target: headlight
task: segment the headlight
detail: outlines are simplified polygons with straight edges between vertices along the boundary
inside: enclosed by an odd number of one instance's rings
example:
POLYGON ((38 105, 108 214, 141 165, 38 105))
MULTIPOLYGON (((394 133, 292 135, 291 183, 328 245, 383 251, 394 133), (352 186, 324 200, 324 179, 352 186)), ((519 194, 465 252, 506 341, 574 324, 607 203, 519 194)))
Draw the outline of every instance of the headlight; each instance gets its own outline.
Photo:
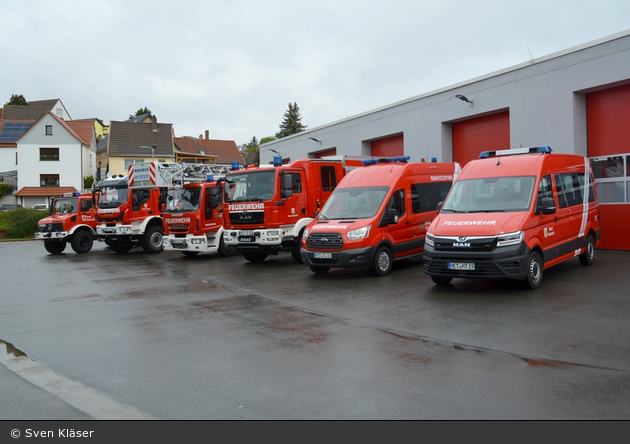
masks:
POLYGON ((366 238, 369 234, 371 228, 371 224, 367 226, 356 230, 349 231, 347 234, 348 239, 351 240, 356 240, 364 238, 366 238))
POLYGON ((305 229, 304 228, 302 239, 306 239, 305 240, 308 238, 309 230, 305 229))
POLYGON ((268 230, 267 232, 267 236, 278 236, 280 234, 278 230, 268 230))
POLYGON ((497 247, 517 245, 521 243, 523 239, 524 233, 523 231, 519 231, 511 233, 499 235, 497 241, 497 247))
POLYGON ((425 240, 425 245, 427 245, 433 247, 434 245, 434 235, 429 233, 426 233, 425 240))
POLYGON ((131 231, 131 227, 119 227, 119 230, 120 234, 124 234, 132 232, 131 231))

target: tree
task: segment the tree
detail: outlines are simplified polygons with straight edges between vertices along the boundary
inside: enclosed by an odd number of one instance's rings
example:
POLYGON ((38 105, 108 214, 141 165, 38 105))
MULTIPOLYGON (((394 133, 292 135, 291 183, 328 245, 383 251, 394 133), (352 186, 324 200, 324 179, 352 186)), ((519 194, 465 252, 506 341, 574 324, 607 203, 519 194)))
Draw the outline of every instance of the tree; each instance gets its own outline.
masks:
POLYGON ((23 95, 19 95, 13 94, 10 99, 4 106, 11 105, 28 106, 28 102, 26 100, 23 95))
POLYGON ((95 179, 93 175, 89 175, 91 176, 85 176, 84 179, 84 185, 83 189, 87 190, 92 188, 95 179))
POLYGON ((151 110, 149 109, 145 106, 144 108, 139 108, 135 113, 135 114, 129 116, 129 118, 131 118, 139 116, 146 114, 151 114, 151 110))
POLYGON ((283 122, 279 126, 281 130, 274 135, 277 139, 281 138, 304 131, 308 127, 301 123, 301 117, 299 108, 295 102, 293 104, 289 103, 288 110, 284 113, 284 117, 283 122))

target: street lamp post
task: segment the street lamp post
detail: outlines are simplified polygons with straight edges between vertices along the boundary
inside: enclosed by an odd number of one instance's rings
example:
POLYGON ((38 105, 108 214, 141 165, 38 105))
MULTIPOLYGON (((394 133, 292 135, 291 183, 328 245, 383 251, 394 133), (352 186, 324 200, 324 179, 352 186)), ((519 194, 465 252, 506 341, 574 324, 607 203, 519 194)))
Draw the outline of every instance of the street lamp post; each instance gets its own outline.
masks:
POLYGON ((155 160, 154 153, 156 147, 157 149, 157 145, 154 145, 150 147, 148 146, 140 146, 140 148, 151 149, 152 153, 152 159, 153 163, 155 160))

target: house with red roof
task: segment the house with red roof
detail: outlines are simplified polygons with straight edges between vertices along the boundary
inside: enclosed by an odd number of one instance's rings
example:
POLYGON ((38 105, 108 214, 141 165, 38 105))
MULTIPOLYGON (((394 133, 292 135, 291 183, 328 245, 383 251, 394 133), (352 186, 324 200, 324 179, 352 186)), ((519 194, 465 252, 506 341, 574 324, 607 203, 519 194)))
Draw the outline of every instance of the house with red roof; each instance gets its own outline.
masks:
POLYGON ((231 166, 233 161, 239 164, 244 166, 245 162, 235 142, 231 140, 227 140, 209 139, 209 130, 205 130, 205 138, 184 137, 175 137, 174 140, 176 162, 205 163, 211 163, 231 166))
POLYGON ((49 111, 45 113, 37 120, 16 140, 17 174, 19 182, 19 189, 15 194, 22 207, 30 207, 37 203, 49 203, 52 197, 58 197, 65 192, 82 190, 84 177, 95 175, 97 141, 94 121, 89 119, 66 121, 49 111))

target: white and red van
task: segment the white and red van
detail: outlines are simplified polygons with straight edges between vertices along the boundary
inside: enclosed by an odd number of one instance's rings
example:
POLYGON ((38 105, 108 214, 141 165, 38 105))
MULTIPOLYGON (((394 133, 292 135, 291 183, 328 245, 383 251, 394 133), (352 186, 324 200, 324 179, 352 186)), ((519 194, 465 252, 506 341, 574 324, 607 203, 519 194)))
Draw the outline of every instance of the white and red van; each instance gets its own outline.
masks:
POLYGON ((422 254, 426 228, 437 213, 437 204, 445 198, 460 169, 457 163, 408 163, 409 157, 388 158, 363 160, 364 167, 352 170, 340 182, 315 219, 307 225, 303 233, 301 253, 303 263, 308 264, 313 272, 319 274, 327 273, 331 267, 346 268, 368 268, 373 275, 382 276, 390 273, 393 261, 422 254))
POLYGON ((437 285, 448 285, 453 278, 497 279, 521 279, 527 289, 536 289, 541 285, 544 269, 577 256, 582 264, 591 265, 601 234, 597 194, 589 160, 583 156, 568 154, 551 154, 551 147, 534 147, 481 153, 480 158, 466 164, 427 232, 423 263, 423 269, 437 285))

